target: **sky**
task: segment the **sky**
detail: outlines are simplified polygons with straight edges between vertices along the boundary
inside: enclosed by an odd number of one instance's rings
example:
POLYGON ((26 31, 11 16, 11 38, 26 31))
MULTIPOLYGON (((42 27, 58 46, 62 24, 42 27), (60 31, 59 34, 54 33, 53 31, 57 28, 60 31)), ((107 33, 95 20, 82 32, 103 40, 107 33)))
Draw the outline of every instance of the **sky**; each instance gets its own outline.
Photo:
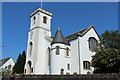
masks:
MULTIPOLYGON (((116 2, 43 2, 43 4, 42 8, 50 12, 52 12, 53 15, 51 27, 52 35, 53 37, 58 27, 61 29, 64 36, 67 36, 71 34, 81 30, 90 26, 91 25, 93 25, 98 33, 100 35, 106 31, 104 30, 117 30, 118 28, 118 3, 116 2)), ((2 57, 4 58, 9 57, 13 57, 16 62, 16 60, 19 54, 23 52, 23 50, 26 50, 27 46, 28 34, 30 27, 30 14, 38 8, 42 7, 40 2, 4 2, 2 5, 2 45, 4 46, 3 48, 2 57)))

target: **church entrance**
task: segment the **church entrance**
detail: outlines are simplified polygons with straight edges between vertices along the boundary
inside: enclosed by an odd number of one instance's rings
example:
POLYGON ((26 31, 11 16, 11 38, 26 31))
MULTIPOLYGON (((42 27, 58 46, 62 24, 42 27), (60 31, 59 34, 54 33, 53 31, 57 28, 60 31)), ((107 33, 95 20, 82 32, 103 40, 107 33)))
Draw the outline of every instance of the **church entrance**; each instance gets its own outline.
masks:
POLYGON ((64 74, 64 69, 61 69, 60 71, 61 73, 60 72, 61 75, 64 74))
POLYGON ((28 67, 27 65, 28 69, 27 67, 27 73, 30 74, 31 74, 31 65, 32 65, 31 61, 28 61, 28 67))

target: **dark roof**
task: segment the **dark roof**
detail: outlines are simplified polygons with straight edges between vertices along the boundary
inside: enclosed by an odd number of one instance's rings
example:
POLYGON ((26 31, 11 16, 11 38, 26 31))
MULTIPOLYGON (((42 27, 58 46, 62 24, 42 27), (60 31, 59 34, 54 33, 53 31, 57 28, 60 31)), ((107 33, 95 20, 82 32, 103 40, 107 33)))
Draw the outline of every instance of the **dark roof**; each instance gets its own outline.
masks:
POLYGON ((78 36, 82 36, 81 37, 85 35, 92 27, 93 29, 93 26, 91 26, 89 27, 84 29, 80 31, 70 35, 65 38, 69 39, 69 41, 74 40, 78 38, 78 36))
POLYGON ((63 37, 62 33, 59 27, 58 30, 56 32, 55 37, 54 35, 53 40, 51 44, 51 45, 55 43, 60 43, 68 45, 70 45, 69 41, 63 37))
POLYGON ((5 58, 0 60, 0 67, 10 59, 11 57, 7 58, 5 58))

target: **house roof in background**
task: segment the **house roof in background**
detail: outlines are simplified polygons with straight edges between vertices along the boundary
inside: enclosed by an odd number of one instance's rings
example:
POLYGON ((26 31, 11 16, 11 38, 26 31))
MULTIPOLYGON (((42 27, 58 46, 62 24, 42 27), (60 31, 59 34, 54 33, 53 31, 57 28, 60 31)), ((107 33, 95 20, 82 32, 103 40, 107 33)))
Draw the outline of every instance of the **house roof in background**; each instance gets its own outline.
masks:
POLYGON ((10 59, 11 57, 7 58, 5 58, 0 60, 0 67, 10 59))

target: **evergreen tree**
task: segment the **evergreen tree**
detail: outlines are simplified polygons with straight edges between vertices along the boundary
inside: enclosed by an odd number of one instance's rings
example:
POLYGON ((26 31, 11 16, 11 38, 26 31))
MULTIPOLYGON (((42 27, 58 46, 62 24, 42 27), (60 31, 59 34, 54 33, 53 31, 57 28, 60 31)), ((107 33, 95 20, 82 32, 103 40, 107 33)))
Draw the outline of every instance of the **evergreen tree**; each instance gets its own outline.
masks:
POLYGON ((16 61, 15 66, 13 68, 13 73, 24 73, 24 67, 26 58, 26 54, 24 50, 21 55, 20 53, 17 60, 17 63, 16 61))
POLYGON ((100 40, 101 44, 100 47, 98 51, 96 51, 96 53, 92 58, 92 63, 91 65, 95 68, 94 73, 119 73, 120 71, 120 33, 119 35, 118 31, 104 31, 106 32, 102 34, 101 37, 101 42, 100 40))

